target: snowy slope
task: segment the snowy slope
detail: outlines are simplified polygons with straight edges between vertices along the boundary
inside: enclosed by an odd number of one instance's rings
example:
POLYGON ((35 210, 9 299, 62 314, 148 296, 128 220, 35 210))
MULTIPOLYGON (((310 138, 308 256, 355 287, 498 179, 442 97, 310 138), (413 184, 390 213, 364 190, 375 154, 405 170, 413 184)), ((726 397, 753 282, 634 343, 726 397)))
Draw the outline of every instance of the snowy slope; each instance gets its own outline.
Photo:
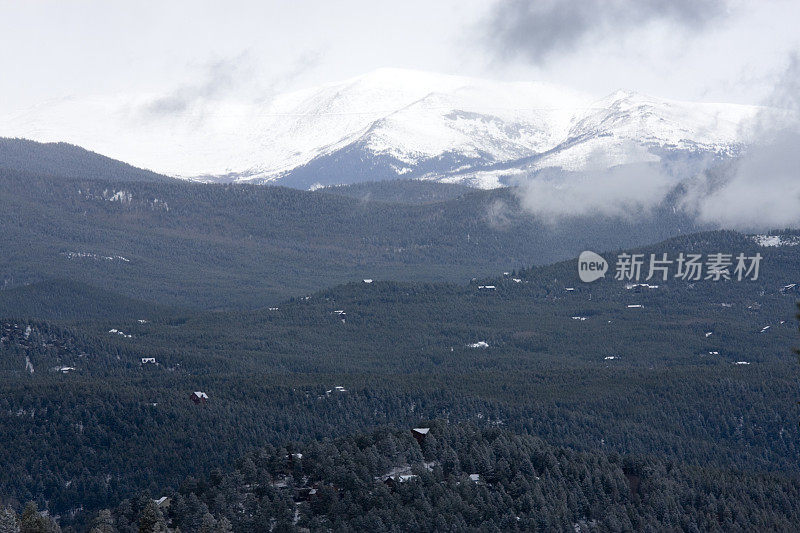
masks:
MULTIPOLYGON (((403 176, 455 182, 481 187, 498 187, 511 177, 552 167, 572 171, 603 169, 619 165, 689 157, 711 161, 736 155, 746 141, 744 127, 759 108, 750 106, 677 102, 621 91, 599 100, 554 86, 534 83, 504 83, 412 73, 414 80, 431 91, 412 103, 371 122, 367 128, 358 129, 327 146, 304 164, 282 171, 261 166, 264 173, 257 177, 301 187, 403 176)), ((409 74, 403 71, 382 70, 337 86, 344 99, 360 94, 350 89, 392 84, 394 80, 406 80, 409 74)), ((324 107, 315 112, 325 114, 324 107)))
POLYGON ((153 95, 53 102, 0 121, 0 136, 21 136, 43 141, 65 140, 145 168, 176 176, 221 181, 273 182, 301 188, 397 177, 411 177, 456 182, 482 187, 500 187, 508 177, 545 169, 586 170, 671 158, 676 154, 717 158, 735 155, 745 141, 742 127, 758 108, 748 106, 675 102, 622 91, 601 99, 543 83, 507 83, 397 69, 380 69, 363 76, 276 96, 264 102, 246 104, 221 101, 204 101, 176 114, 152 112, 153 95))
POLYGON ((725 104, 700 104, 657 99, 625 91, 620 91, 595 103, 596 110, 586 114, 573 124, 564 143, 569 145, 544 158, 538 163, 539 167, 553 166, 571 170, 583 170, 592 164, 591 156, 599 151, 605 151, 608 164, 658 160, 652 149, 659 148, 664 150, 698 152, 722 156, 734 156, 744 141, 742 127, 754 115, 757 108, 725 104))

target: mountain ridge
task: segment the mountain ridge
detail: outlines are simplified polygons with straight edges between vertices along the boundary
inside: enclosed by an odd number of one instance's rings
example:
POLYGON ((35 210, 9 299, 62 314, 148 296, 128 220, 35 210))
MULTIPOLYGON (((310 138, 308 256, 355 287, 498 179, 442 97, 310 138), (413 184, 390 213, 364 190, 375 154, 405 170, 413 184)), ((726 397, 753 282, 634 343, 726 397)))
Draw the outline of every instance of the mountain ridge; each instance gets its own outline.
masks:
POLYGON ((52 142, 42 143, 26 139, 0 137, 0 168, 34 174, 73 178, 92 179, 100 179, 112 181, 151 182, 165 182, 174 179, 123 162, 66 142, 52 142))
POLYGON ((383 189, 373 187, 377 198, 370 202, 370 186, 351 190, 309 192, 282 187, 266 187, 249 184, 198 184, 175 179, 165 183, 119 182, 44 177, 0 170, 0 183, 6 193, 0 197, 0 209, 9 215, 0 224, 0 242, 6 254, 0 257, 0 285, 7 288, 58 277, 89 283, 102 279, 101 289, 172 305, 208 308, 257 307, 338 283, 366 278, 426 281, 458 281, 530 263, 540 264, 572 256, 589 246, 631 246, 701 229, 693 220, 666 207, 635 221, 623 217, 581 216, 554 227, 523 210, 513 189, 471 190, 455 194, 447 187, 435 190, 398 183, 383 189), (382 194, 391 201, 378 201, 382 194))
POLYGON ((152 115, 152 102, 141 96, 119 96, 81 101, 63 100, 11 118, 2 134, 45 139, 64 139, 177 177, 218 182, 239 181, 280 184, 303 189, 377 179, 417 178, 460 183, 482 188, 499 187, 549 167, 573 171, 599 169, 622 164, 670 160, 675 154, 711 159, 735 157, 747 140, 746 124, 760 108, 746 105, 681 102, 621 90, 602 98, 539 82, 502 82, 408 70, 386 68, 346 80, 281 94, 261 102, 241 103, 219 100, 207 101, 183 115, 152 115), (91 127, 80 124, 88 117, 99 117, 91 127))

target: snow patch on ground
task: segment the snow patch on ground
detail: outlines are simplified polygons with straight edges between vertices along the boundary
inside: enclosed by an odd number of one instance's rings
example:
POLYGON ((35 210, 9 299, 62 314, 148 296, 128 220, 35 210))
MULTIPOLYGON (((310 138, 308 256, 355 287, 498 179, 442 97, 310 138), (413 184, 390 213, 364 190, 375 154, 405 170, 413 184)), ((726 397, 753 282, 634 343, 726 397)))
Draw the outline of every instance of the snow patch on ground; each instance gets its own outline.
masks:
POLYGON ((793 246, 800 245, 800 236, 789 236, 767 235, 753 235, 751 237, 755 243, 762 247, 770 247, 793 246))
POLYGON ((475 343, 467 344, 467 347, 472 348, 488 348, 489 346, 488 342, 483 341, 479 341, 475 343))
POLYGON ((129 259, 122 256, 117 255, 111 256, 105 256, 93 253, 87 252, 76 252, 70 251, 68 252, 63 252, 60 254, 65 256, 69 259, 91 259, 98 260, 113 261, 130 262, 129 259))

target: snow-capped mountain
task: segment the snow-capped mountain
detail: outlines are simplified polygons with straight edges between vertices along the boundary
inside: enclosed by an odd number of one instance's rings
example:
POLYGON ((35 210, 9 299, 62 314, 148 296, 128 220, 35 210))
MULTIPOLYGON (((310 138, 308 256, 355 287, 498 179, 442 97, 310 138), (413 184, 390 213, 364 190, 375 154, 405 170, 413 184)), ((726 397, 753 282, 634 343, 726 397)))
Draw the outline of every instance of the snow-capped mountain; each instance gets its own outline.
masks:
POLYGON ((0 131, 0 135, 28 137, 38 140, 65 140, 147 168, 180 177, 216 181, 243 181, 275 183, 302 188, 402 177, 457 182, 485 188, 501 186, 524 174, 551 168, 570 171, 602 169, 624 164, 663 161, 701 164, 736 154, 746 141, 743 127, 759 108, 739 105, 677 102, 621 91, 600 99, 549 84, 525 82, 509 83, 397 69, 380 69, 356 78, 279 95, 259 103, 204 102, 175 115, 150 113, 153 96, 59 102, 12 117, 0 131))

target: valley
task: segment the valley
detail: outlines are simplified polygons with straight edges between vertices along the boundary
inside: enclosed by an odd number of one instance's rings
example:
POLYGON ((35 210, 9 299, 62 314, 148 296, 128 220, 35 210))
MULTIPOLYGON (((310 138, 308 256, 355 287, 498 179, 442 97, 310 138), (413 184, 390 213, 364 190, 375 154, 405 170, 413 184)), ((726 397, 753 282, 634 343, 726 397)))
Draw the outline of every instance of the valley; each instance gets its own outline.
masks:
POLYGON ((706 0, 699 2, 516 0, 369 2, 363 0, 116 2, 2 2, 0 22, 5 83, 0 83, 0 533, 674 533, 793 532, 800 529, 800 93, 800 3, 788 1, 706 0))
MULTIPOLYGON (((672 239, 636 252, 736 250, 764 255, 762 275, 756 282, 667 282, 648 290, 632 289, 612 278, 581 286, 573 260, 458 284, 377 281, 349 283, 252 311, 172 311, 108 293, 77 299, 88 287, 61 282, 27 287, 24 299, 11 291, 11 301, 35 301, 62 293, 68 297, 50 303, 51 321, 34 320, 36 308, 6 324, 2 347, 4 427, 9 441, 4 484, 20 487, 13 495, 20 501, 43 498, 64 520, 85 520, 74 504, 96 510, 145 490, 169 495, 185 478, 232 466, 242 455, 255 448, 346 435, 380 426, 402 429, 426 420, 444 420, 535 434, 552 444, 592 452, 663 458, 693 465, 753 472, 793 472, 797 428, 792 397, 798 370, 789 348, 797 344, 796 294, 786 287, 796 280, 799 246, 762 246, 766 239, 729 232, 711 232, 672 239), (44 461, 33 471, 20 461, 23 446, 44 461), (93 313, 92 308, 105 300, 117 314, 93 313), (190 402, 192 390, 206 393, 207 405, 190 402), (34 476, 20 485, 26 470, 34 476), (26 360, 37 370, 26 372, 26 360)), ((5 316, 14 311, 0 300, 5 316)), ((794 233, 778 238, 790 244, 794 233)))

